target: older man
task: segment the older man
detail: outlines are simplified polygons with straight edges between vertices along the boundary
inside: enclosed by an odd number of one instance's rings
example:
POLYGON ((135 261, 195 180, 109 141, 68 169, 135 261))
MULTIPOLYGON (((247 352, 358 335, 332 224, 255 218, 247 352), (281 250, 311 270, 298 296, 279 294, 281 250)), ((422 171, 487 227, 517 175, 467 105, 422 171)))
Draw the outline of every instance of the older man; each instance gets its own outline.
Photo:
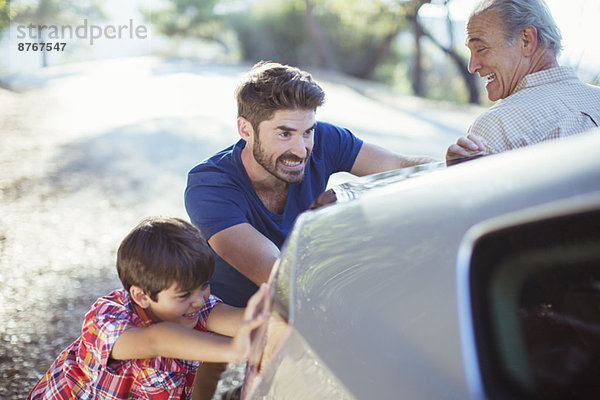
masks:
POLYGON ((470 51, 469 71, 480 75, 484 80, 488 98, 492 101, 502 100, 478 117, 470 128, 467 136, 459 138, 456 143, 449 147, 446 156, 447 160, 479 153, 496 153, 583 132, 600 126, 600 88, 580 82, 572 69, 558 65, 557 57, 561 49, 561 33, 543 0, 483 0, 475 7, 468 21, 466 44, 470 51))

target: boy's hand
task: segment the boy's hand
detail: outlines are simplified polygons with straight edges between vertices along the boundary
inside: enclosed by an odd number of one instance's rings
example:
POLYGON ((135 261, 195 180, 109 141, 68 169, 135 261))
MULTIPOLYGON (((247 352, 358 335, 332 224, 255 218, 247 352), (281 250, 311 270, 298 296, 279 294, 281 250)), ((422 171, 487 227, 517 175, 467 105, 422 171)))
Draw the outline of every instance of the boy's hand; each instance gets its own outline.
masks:
POLYGON ((235 353, 239 355, 239 360, 243 360, 247 358, 250 352, 251 336, 254 330, 266 321, 266 312, 265 308, 267 303, 267 299, 270 292, 268 284, 263 283, 260 288, 249 300, 243 315, 243 319, 238 330, 231 343, 232 348, 235 353))

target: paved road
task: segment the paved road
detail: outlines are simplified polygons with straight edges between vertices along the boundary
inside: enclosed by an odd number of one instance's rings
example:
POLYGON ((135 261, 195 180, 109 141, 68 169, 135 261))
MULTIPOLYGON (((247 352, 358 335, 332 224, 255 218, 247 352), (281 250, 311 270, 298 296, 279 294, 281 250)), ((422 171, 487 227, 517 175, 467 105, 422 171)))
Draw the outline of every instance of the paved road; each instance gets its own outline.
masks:
MULTIPOLYGON (((0 90, 0 322, 0 399, 22 399, 62 349, 78 336, 83 315, 96 298, 120 286, 114 266, 116 249, 123 236, 143 217, 150 215, 186 216, 183 206, 183 193, 187 171, 200 160, 236 140, 234 85, 249 66, 227 66, 157 58, 137 58, 63 66, 28 75, 4 77, 17 91, 0 90)), ((447 145, 466 129, 480 109, 439 104, 394 95, 388 89, 317 72, 316 77, 327 91, 327 103, 318 114, 319 118, 348 127, 365 139, 408 154, 424 154, 442 158, 447 145)), ((225 388, 239 378, 239 364, 226 378, 221 387, 225 388)))

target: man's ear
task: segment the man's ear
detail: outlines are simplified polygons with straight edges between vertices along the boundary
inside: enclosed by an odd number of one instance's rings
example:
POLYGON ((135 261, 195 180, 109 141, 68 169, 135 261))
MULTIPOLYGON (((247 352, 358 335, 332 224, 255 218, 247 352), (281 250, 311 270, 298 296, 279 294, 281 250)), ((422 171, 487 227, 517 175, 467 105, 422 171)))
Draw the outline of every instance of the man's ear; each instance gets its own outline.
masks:
POLYGON ((528 25, 521 32, 519 38, 522 48, 524 56, 528 57, 532 56, 537 48, 538 43, 538 39, 537 30, 534 26, 528 25))
POLYGON ((252 125, 248 120, 243 117, 238 117, 237 122, 238 133, 242 139, 248 142, 253 135, 253 129, 252 125))
POLYGON ((134 302, 142 308, 146 308, 149 307, 151 298, 139 287, 134 285, 132 285, 129 290, 130 296, 134 302))

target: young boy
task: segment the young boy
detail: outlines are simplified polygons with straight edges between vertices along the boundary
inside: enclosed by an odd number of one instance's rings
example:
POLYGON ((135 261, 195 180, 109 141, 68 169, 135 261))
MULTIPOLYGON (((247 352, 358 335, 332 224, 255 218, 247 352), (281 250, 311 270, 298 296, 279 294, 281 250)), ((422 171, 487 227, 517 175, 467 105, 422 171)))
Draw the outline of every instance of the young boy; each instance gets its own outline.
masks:
POLYGON ((117 253, 117 270, 124 289, 116 290, 97 300, 85 317, 81 336, 61 353, 44 377, 36 384, 29 395, 29 399, 130 399, 190 399, 196 371, 201 361, 222 362, 238 361, 246 358, 249 353, 251 332, 263 322, 264 316, 257 311, 266 298, 267 290, 265 285, 250 299, 245 310, 226 305, 211 294, 208 282, 214 272, 214 259, 210 249, 198 230, 190 224, 179 218, 149 218, 137 225, 122 241, 117 253))

